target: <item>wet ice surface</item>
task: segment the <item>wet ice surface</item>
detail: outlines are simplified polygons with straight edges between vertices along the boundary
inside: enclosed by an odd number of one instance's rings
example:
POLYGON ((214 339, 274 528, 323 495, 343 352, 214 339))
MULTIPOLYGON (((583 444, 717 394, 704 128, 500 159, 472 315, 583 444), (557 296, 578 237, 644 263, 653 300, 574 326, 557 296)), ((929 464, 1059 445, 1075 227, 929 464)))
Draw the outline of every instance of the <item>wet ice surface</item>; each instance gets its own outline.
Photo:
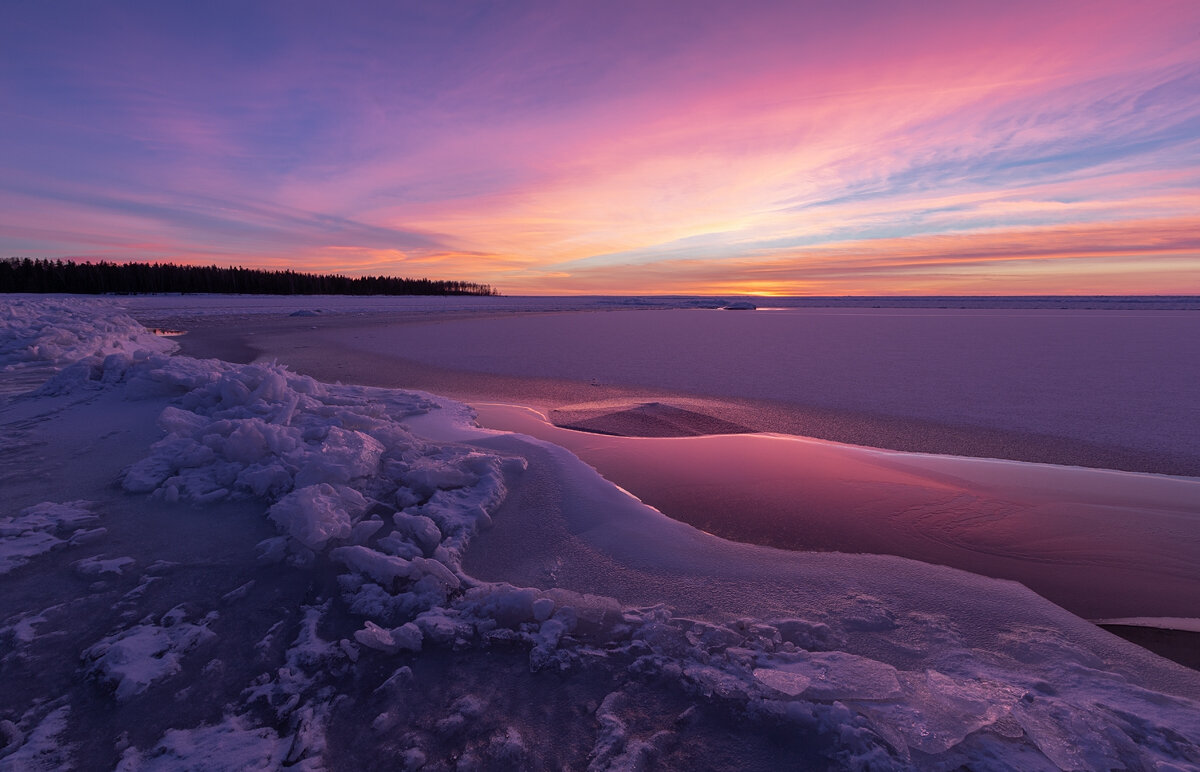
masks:
MULTIPOLYGON (((892 557, 791 553, 723 541, 664 517, 627 496, 557 445, 471 428, 466 407, 423 394, 320 383, 272 364, 236 365, 136 350, 91 357, 68 367, 38 392, 0 404, 6 454, 3 547, 15 556, 0 583, 0 769, 397 768, 893 768, 1154 769, 1200 765, 1200 677, 1114 638, 1016 585, 892 557), (46 551, 17 545, 30 533, 58 541, 46 551)), ((81 304, 74 315, 38 308, 51 328, 125 322, 106 304, 81 304)))
POLYGON ((479 423, 490 428, 524 433, 564 446, 609 479, 670 516, 726 538, 781 548, 892 554, 1018 581, 1085 618, 1140 616, 1191 617, 1200 609, 1200 479, 1051 465, 895 452, 781 435, 738 435, 661 438, 604 436, 551 426, 542 414, 518 405, 476 404, 479 423))

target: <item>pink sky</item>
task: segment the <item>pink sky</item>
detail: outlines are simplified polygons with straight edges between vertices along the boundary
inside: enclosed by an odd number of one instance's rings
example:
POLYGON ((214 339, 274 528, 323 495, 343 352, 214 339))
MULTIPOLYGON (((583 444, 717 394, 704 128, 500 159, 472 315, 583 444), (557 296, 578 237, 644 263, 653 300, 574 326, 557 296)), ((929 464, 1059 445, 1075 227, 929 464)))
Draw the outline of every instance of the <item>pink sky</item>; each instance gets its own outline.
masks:
POLYGON ((358 3, 348 10, 317 3, 99 4, 18 3, 3 13, 0 98, 0 254, 213 263, 485 281, 507 293, 1042 294, 1200 294, 1200 5, 1193 3, 684 3, 358 3))

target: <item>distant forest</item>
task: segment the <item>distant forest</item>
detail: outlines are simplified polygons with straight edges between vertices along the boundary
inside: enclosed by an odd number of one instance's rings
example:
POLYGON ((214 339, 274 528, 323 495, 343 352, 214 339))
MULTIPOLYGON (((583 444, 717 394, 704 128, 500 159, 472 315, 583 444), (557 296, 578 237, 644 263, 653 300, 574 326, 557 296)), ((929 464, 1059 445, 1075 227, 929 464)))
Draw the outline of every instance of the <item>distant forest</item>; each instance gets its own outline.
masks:
POLYGON ((89 263, 42 259, 10 258, 0 261, 0 292, 98 294, 197 293, 292 295, 499 295, 490 285, 470 282, 373 276, 353 278, 341 275, 300 273, 291 270, 271 271, 233 267, 175 265, 171 263, 112 263, 104 261, 89 263))

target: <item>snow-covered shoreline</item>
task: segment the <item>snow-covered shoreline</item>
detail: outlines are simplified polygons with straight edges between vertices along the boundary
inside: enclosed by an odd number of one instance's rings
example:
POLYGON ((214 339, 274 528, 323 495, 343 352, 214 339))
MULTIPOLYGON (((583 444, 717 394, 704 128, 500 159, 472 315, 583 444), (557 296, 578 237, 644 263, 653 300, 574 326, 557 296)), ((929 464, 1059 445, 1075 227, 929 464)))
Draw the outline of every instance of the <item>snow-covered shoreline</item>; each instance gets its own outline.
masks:
POLYGON ((465 407, 427 394, 321 383, 271 363, 240 365, 168 355, 169 343, 136 348, 137 330, 107 302, 33 300, 7 315, 12 363, 71 331, 79 357, 34 394, 6 400, 0 412, 8 443, 4 550, 18 556, 3 576, 0 676, 11 686, 0 699, 0 769, 79 768, 425 768, 691 768, 725 758, 725 766, 859 768, 1183 769, 1200 762, 1200 677, 1096 629, 1017 585, 891 557, 792 553, 726 542, 668 519, 635 501, 555 444, 472 427, 465 407), (57 485, 38 471, 80 469, 57 485), (583 706, 564 716, 563 702, 583 706))

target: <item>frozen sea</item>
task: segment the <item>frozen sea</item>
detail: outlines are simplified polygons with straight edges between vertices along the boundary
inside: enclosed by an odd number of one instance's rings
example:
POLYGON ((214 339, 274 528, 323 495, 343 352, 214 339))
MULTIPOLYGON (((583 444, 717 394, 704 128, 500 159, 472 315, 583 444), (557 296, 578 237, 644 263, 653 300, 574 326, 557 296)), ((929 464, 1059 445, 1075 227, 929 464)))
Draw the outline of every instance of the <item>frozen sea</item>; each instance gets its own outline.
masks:
POLYGON ((982 307, 827 307, 720 312, 711 299, 4 298, 0 302, 4 509, 0 516, 0 768, 605 769, 1191 769, 1200 763, 1200 675, 1092 626, 1079 613, 1186 630, 1197 577, 1196 321, 1194 299, 1110 300, 960 301, 982 307), (1007 564, 1065 569, 1070 602, 1101 601, 1094 612, 1064 609, 1003 576, 1007 564), (769 532, 721 535, 718 526, 695 528, 671 508, 704 510, 769 532), (881 555, 897 542, 937 554, 881 555), (789 550, 762 546, 786 530, 789 550), (178 337, 153 336, 144 326, 188 332, 178 337), (939 559, 955 549, 977 566, 939 559))
POLYGON ((826 306, 782 306, 786 299, 759 299, 776 305, 752 312, 714 312, 712 299, 522 298, 332 299, 328 302, 270 298, 262 309, 235 300, 227 309, 205 298, 165 300, 151 297, 128 300, 132 314, 161 327, 188 323, 173 314, 205 315, 189 323, 206 336, 196 353, 243 357, 276 356, 321 378, 421 388, 468 400, 510 401, 543 409, 586 411, 661 397, 713 399, 721 416, 752 428, 880 447, 1200 476, 1200 403, 1195 399, 1200 376, 1200 302, 1194 298, 1092 299, 975 300, 971 308, 964 299, 907 300, 899 307, 875 307, 858 300, 826 306))

